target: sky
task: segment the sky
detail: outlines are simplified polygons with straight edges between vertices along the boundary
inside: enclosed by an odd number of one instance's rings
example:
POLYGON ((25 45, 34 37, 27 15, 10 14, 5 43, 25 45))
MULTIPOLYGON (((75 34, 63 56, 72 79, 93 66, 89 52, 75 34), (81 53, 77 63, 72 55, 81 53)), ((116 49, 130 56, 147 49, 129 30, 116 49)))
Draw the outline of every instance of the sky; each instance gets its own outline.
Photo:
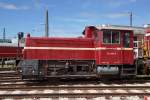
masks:
POLYGON ((119 25, 129 25, 129 12, 133 12, 133 25, 136 26, 142 26, 145 24, 149 24, 150 18, 150 12, 149 14, 150 9, 149 4, 150 4, 150 0, 0 0, 0 38, 2 38, 3 30, 4 26, 6 29, 6 37, 9 38, 15 38, 18 32, 30 33, 32 37, 33 36, 44 36, 45 26, 44 28, 45 18, 45 9, 49 9, 49 36, 53 37, 57 36, 58 37, 73 37, 80 36, 85 27, 85 26, 96 25, 106 24, 119 25))

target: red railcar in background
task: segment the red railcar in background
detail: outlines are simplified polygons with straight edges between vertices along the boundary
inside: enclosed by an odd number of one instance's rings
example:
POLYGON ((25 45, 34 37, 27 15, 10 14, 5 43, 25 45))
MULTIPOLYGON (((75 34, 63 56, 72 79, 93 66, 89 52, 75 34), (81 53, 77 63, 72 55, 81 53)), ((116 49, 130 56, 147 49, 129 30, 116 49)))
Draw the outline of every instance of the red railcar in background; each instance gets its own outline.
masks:
POLYGON ((21 47, 17 48, 19 47, 12 44, 8 45, 10 44, 2 43, 4 44, 0 44, 0 57, 3 58, 8 58, 9 59, 14 58, 18 58, 16 57, 22 58, 22 51, 23 47, 21 47), (17 54, 17 52, 18 52, 18 53, 17 54))
POLYGON ((0 42, 0 63, 2 67, 6 64, 14 64, 15 65, 16 64, 16 60, 18 60, 22 59, 23 53, 22 55, 23 46, 25 46, 21 43, 18 48, 18 43, 12 43, 11 40, 9 42, 5 40, 1 39, 0 40, 1 44, 0 42))

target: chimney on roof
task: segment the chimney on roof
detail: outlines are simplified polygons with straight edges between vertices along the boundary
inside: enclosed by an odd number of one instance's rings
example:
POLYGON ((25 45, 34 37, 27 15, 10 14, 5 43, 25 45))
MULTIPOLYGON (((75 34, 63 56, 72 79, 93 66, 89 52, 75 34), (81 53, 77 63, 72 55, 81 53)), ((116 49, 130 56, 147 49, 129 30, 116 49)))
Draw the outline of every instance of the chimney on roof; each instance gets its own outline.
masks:
POLYGON ((46 15, 45 19, 46 17, 45 22, 45 37, 48 37, 49 35, 49 28, 48 15, 48 9, 46 9, 46 15))

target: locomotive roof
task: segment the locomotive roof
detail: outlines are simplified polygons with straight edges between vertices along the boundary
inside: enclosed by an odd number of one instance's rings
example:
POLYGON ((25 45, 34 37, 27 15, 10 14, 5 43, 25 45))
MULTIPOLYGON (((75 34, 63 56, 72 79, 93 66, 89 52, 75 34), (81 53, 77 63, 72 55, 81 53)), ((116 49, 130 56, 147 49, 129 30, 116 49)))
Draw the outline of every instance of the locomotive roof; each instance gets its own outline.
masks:
MULTIPOLYGON (((18 44, 16 43, 0 43, 0 47, 18 47, 18 44)), ((24 47, 24 44, 22 43, 19 44, 20 47, 24 47)))
POLYGON ((128 26, 114 25, 99 25, 95 26, 96 28, 101 30, 104 29, 108 29, 121 30, 127 30, 135 32, 133 33, 136 34, 144 34, 144 30, 146 30, 142 27, 138 27, 132 26, 134 27, 128 26))

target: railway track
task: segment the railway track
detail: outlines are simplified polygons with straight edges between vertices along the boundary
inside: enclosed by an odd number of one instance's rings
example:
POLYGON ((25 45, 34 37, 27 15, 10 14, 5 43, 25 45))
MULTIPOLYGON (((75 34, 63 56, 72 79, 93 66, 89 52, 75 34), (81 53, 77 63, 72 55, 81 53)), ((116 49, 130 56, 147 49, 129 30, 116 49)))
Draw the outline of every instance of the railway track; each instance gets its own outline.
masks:
POLYGON ((116 96, 123 97, 127 97, 132 96, 140 98, 142 98, 145 96, 150 96, 150 81, 148 80, 130 80, 132 81, 126 80, 118 82, 113 81, 113 83, 111 82, 97 82, 93 81, 89 82, 88 80, 86 81, 62 81, 56 82, 46 81, 42 82, 30 81, 23 81, 21 80, 19 75, 15 72, 0 72, 0 99, 4 99, 11 98, 16 99, 33 98, 78 98, 99 98, 96 100, 101 100, 100 98, 105 96, 105 97, 110 99, 111 100, 111 97, 118 97, 116 96))
POLYGON ((150 96, 150 86, 115 86, 110 86, 112 85, 106 86, 97 86, 79 85, 75 85, 71 86, 71 85, 66 86, 68 85, 50 86, 27 86, 23 87, 18 85, 19 86, 11 87, 0 87, 0 98, 19 98, 17 99, 26 98, 78 98, 76 97, 85 98, 97 98, 104 95, 108 97, 113 96, 113 97, 118 96, 125 96, 123 97, 132 96, 138 96, 142 98, 142 97, 146 95, 146 96, 150 96))
POLYGON ((79 87, 84 85, 85 87, 92 86, 94 88, 100 88, 104 87, 108 88, 106 87, 115 88, 128 88, 126 87, 133 88, 150 88, 150 82, 140 83, 121 83, 123 84, 113 83, 109 84, 105 83, 96 83, 95 85, 95 82, 81 82, 81 83, 80 85, 80 81, 73 83, 75 82, 62 82, 56 81, 56 83, 50 82, 46 81, 48 82, 41 82, 29 81, 25 82, 27 81, 23 81, 19 79, 18 81, 16 80, 10 81, 12 82, 8 81, 10 82, 4 81, 5 82, 0 82, 0 89, 4 87, 26 87, 24 86, 34 88, 38 87, 53 88, 57 88, 52 86, 54 86, 63 87, 65 88, 65 86, 70 86, 70 88, 73 87, 79 86, 79 87))
POLYGON ((103 89, 83 88, 85 89, 81 88, 67 89, 67 86, 64 90, 64 88, 55 89, 57 88, 53 89, 49 89, 47 88, 38 90, 40 89, 37 89, 21 90, 1 90, 0 93, 0 98, 4 98, 8 97, 13 98, 42 98, 40 97, 47 98, 59 98, 57 97, 65 98, 63 97, 72 98, 78 98, 76 97, 85 98, 92 98, 101 96, 105 95, 106 96, 146 96, 144 95, 149 96, 150 94, 150 89, 141 90, 135 89, 129 89, 131 88, 125 89, 119 89, 121 88, 117 89, 118 88, 114 89, 112 89, 108 88, 110 89, 104 88, 103 89))
POLYGON ((150 89, 150 86, 88 86, 84 85, 78 86, 70 86, 72 85, 64 86, 21 86, 23 85, 19 86, 20 85, 16 86, 10 86, 12 87, 6 86, 0 87, 0 90, 7 90, 11 91, 18 90, 28 90, 26 91, 31 90, 42 90, 46 89, 57 90, 61 89, 61 90, 65 89, 70 90, 77 90, 75 89, 80 90, 93 90, 91 89, 98 90, 103 90, 108 89, 113 90, 113 89, 115 90, 122 89, 126 90, 131 89, 142 90, 146 90, 150 89))
MULTIPOLYGON (((149 96, 149 93, 63 93, 57 92, 59 93, 35 93, 25 94, 27 93, 22 94, 18 93, 20 94, 7 94, 0 96, 1 99, 8 97, 6 98, 19 98, 17 99, 21 98, 19 99, 24 98, 80 98, 78 97, 83 98, 94 98, 102 96, 106 95, 104 96, 139 96, 140 94, 140 98, 141 97, 146 95, 149 96)), ((134 100, 133 98, 132 100, 134 100)))

